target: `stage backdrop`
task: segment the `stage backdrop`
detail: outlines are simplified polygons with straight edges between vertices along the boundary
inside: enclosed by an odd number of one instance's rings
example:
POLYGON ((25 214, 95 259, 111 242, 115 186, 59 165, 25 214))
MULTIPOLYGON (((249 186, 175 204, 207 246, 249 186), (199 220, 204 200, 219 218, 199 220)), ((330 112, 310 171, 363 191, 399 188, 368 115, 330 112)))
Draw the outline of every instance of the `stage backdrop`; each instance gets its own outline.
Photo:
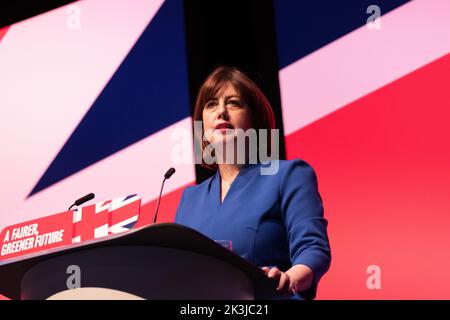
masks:
POLYGON ((447 275, 450 263, 450 125, 450 2, 445 0, 387 1, 313 1, 275 0, 280 82, 287 155, 289 159, 300 157, 310 163, 316 170, 327 217, 333 258, 331 268, 319 287, 317 299, 450 299, 450 279, 447 275), (382 18, 375 19, 379 12, 382 18))
MULTIPOLYGON (((450 185, 450 128, 450 4, 447 0, 377 1, 378 8, 368 1, 346 1, 333 4, 329 1, 274 0, 276 20, 282 106, 288 158, 302 157, 315 168, 324 202, 333 256, 331 268, 319 287, 317 299, 384 299, 449 298, 450 278, 445 274, 450 265, 450 185), (381 20, 374 20, 378 9, 381 16, 381 20)), ((182 189, 195 181, 193 164, 182 162, 193 157, 182 0, 130 0, 82 0, 0 30, 0 202, 0 227, 64 211, 76 199, 89 192, 97 194, 95 202, 135 193, 142 195, 144 213, 153 211, 163 175, 171 165, 178 171, 166 184, 158 221, 172 221, 182 189)))
POLYGON ((78 198, 92 191, 97 197, 92 203, 136 193, 142 196, 142 211, 152 214, 164 174, 172 165, 177 171, 166 184, 159 214, 159 222, 172 220, 183 187, 195 181, 194 165, 183 160, 192 158, 192 133, 189 100, 183 0, 173 0, 126 0, 87 0, 73 3, 2 29, 0 33, 0 148, 1 152, 0 167, 0 228, 17 223, 64 211, 78 198))

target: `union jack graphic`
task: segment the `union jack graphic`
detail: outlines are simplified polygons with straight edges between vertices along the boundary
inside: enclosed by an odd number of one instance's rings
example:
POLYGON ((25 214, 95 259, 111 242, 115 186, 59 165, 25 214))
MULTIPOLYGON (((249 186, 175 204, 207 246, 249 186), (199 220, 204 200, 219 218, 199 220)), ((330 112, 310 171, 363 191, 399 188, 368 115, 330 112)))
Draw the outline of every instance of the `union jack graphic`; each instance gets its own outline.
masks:
POLYGON ((141 200, 140 196, 134 194, 87 206, 78 208, 73 211, 73 236, 72 243, 78 243, 82 241, 90 240, 107 236, 110 234, 114 234, 130 230, 137 222, 139 215, 141 200))

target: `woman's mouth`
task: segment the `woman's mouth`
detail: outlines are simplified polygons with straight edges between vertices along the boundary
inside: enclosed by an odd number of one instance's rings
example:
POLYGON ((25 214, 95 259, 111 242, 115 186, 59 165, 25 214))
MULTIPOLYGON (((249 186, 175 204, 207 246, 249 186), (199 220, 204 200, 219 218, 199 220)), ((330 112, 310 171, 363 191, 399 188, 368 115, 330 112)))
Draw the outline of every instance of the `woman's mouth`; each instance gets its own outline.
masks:
POLYGON ((224 131, 228 129, 232 130, 233 129, 235 128, 229 123, 221 123, 217 125, 216 125, 215 129, 218 130, 224 131))

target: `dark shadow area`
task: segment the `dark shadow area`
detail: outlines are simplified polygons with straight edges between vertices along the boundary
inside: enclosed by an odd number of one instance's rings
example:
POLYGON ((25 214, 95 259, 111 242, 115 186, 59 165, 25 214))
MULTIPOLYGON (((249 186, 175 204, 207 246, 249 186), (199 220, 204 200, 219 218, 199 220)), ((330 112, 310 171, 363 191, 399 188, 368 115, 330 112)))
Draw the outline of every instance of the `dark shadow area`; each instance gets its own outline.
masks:
MULTIPOLYGON (((277 126, 280 130, 280 158, 285 160, 285 150, 278 76, 278 69, 273 0, 251 0, 247 1, 237 0, 185 0, 185 14, 190 92, 191 110, 192 114, 198 89, 209 73, 216 67, 220 65, 227 65, 236 67, 243 71, 254 81, 258 84, 269 100, 275 113, 277 126)), ((196 164, 197 184, 211 176, 213 172, 196 164)))

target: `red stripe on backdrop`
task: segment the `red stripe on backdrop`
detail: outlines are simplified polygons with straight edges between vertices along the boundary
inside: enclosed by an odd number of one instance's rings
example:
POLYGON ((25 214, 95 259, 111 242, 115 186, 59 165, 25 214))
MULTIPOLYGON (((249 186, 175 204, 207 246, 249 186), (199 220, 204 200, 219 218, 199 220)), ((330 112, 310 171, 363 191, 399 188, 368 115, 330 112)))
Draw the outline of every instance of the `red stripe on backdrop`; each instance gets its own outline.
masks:
POLYGON ((9 26, 7 27, 0 28, 0 42, 2 39, 5 35, 9 28, 9 26))
MULTIPOLYGON (((160 206, 158 212, 157 223, 169 222, 173 222, 175 217, 177 207, 182 195, 184 189, 188 186, 195 185, 195 182, 192 183, 177 189, 161 197, 160 206)), ((149 202, 148 202, 141 207, 139 219, 135 227, 136 228, 151 224, 152 222, 157 203, 157 199, 155 199, 149 202)))
POLYGON ((450 130, 450 54, 372 93, 288 136, 286 142, 288 158, 303 158, 314 167, 318 176, 319 187, 324 203, 326 217, 329 221, 329 232, 333 259, 330 271, 324 277, 318 292, 317 299, 450 299, 450 278, 446 274, 450 267, 450 130), (366 270, 371 264, 381 267, 381 289, 368 289, 366 282, 369 276, 366 270))

